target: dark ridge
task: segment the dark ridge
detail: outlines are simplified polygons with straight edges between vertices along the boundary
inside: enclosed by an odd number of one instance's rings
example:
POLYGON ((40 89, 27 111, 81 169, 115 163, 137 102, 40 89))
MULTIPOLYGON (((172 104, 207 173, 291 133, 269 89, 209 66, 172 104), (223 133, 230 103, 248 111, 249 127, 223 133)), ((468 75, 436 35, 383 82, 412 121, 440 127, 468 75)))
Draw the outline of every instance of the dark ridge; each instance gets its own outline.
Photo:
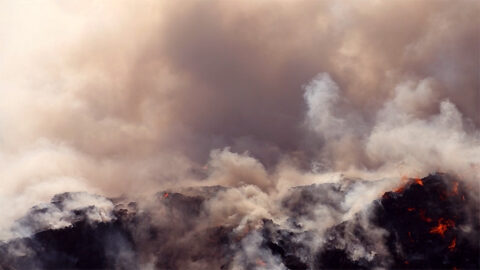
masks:
MULTIPOLYGON (((420 179, 411 179, 395 191, 388 192, 372 203, 368 210, 357 213, 354 218, 336 225, 328 229, 323 242, 312 248, 313 233, 303 230, 297 219, 309 217, 317 207, 327 205, 331 211, 343 212, 340 206, 345 197, 345 193, 356 183, 315 185, 295 188, 285 198, 282 205, 289 215, 292 227, 286 229, 269 220, 264 220, 262 226, 256 231, 262 239, 260 245, 261 250, 268 251, 288 269, 372 269, 376 268, 393 269, 480 269, 479 226, 478 205, 465 184, 447 175, 437 174, 420 179)), ((75 210, 67 215, 73 225, 60 229, 49 229, 40 231, 27 238, 16 239, 6 243, 0 243, 0 270, 52 269, 138 269, 142 267, 139 262, 153 257, 154 269, 186 269, 183 262, 187 261, 213 269, 231 269, 234 255, 242 251, 242 239, 253 231, 235 232, 233 226, 214 224, 197 229, 199 224, 206 216, 204 205, 208 199, 225 188, 219 187, 188 189, 185 193, 165 191, 157 194, 156 204, 152 209, 139 211, 137 203, 117 201, 113 212, 114 218, 107 222, 92 222, 87 215, 93 206, 75 210)), ((36 215, 45 215, 51 207, 35 207, 21 222, 36 222, 36 215)), ((51 204, 61 210, 64 201, 72 198, 72 194, 65 193, 54 197, 51 204)), ((259 269, 264 262, 246 262, 245 269, 259 269)))
POLYGON ((387 232, 384 243, 390 255, 385 258, 379 255, 375 256, 372 261, 354 260, 345 252, 346 248, 340 250, 336 248, 347 232, 346 227, 352 228, 359 243, 364 243, 365 250, 371 250, 368 238, 369 232, 365 230, 354 220, 343 223, 330 229, 328 238, 331 239, 317 257, 318 265, 322 268, 350 268, 355 269, 370 268, 385 264, 389 269, 480 269, 480 260, 478 210, 478 206, 469 195, 464 184, 447 175, 436 174, 420 179, 412 179, 404 186, 395 191, 385 193, 382 198, 374 202, 369 216, 371 223, 387 232))
POLYGON ((262 246, 269 249, 273 255, 280 257, 284 265, 289 269, 302 270, 309 269, 308 262, 306 259, 311 252, 310 248, 293 240, 299 235, 286 230, 281 230, 278 225, 274 224, 271 220, 264 220, 264 225, 262 229, 262 235, 264 239, 262 246))
POLYGON ((480 269, 479 231, 478 207, 472 200, 463 183, 447 175, 435 174, 422 179, 412 181, 404 191, 386 193, 381 200, 376 202, 373 222, 390 232, 386 241, 388 248, 394 259, 394 267, 400 269, 416 269, 420 268, 441 269, 480 269))
POLYGON ((19 239, 12 242, 5 246, 0 247, 0 266, 9 269, 119 269, 137 269, 135 262, 136 261, 133 240, 129 232, 124 229, 119 222, 105 223, 100 223, 93 225, 83 221, 79 221, 70 227, 54 230, 48 230, 37 233, 31 238, 19 239), (20 256, 12 256, 11 252, 11 248, 16 246, 25 253, 20 256))

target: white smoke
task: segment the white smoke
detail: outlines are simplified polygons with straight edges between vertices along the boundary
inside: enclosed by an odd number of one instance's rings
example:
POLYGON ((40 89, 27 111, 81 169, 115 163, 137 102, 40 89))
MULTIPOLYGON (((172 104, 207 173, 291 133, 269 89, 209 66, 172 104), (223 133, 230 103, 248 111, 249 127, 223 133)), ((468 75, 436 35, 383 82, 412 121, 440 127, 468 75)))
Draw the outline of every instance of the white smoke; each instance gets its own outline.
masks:
MULTIPOLYGON (((88 214, 93 221, 109 220, 112 206, 108 201, 83 195, 74 196, 72 204, 60 209, 47 205, 45 214, 35 216, 39 229, 21 228, 12 234, 12 226, 34 206, 48 201, 56 193, 84 191, 110 197, 125 194, 147 209, 149 196, 160 190, 189 186, 220 185, 228 188, 212 195, 206 202, 199 223, 178 226, 195 232, 214 223, 232 226, 238 234, 257 229, 265 217, 286 228, 291 226, 282 204, 294 186, 328 183, 340 184, 343 194, 325 191, 315 199, 328 198, 341 206, 337 209, 325 203, 317 205, 309 217, 299 220, 304 229, 312 231, 312 247, 322 242, 326 228, 352 218, 383 192, 395 186, 402 176, 421 177, 436 171, 448 172, 476 187, 480 180, 480 140, 478 61, 471 60, 478 54, 478 3, 474 1, 419 3, 408 1, 384 1, 340 3, 336 1, 250 1, 230 3, 211 1, 147 1, 135 4, 115 1, 0 1, 0 217, 0 241, 30 234, 44 227, 60 228, 71 224, 71 211, 93 205, 101 209, 88 214), (351 184, 359 179, 376 183, 372 185, 361 182, 351 184)), ((282 269, 276 258, 259 247, 258 236, 253 233, 242 242, 242 253, 235 260, 253 259, 257 252, 268 267, 282 269)), ((163 226, 162 208, 151 217, 163 226)), ((202 263, 189 262, 191 267, 203 268, 202 263)), ((188 243, 192 234, 179 234, 188 243)), ((354 257, 372 256, 367 250, 354 257)))
POLYGON ((464 127, 472 120, 463 117, 454 104, 447 100, 438 100, 431 86, 431 79, 422 80, 416 83, 410 81, 400 84, 394 88, 393 95, 377 112, 373 122, 366 126, 365 121, 354 119, 350 115, 359 114, 352 108, 343 108, 343 116, 339 116, 335 112, 340 99, 339 93, 340 89, 327 74, 321 74, 315 78, 305 88, 305 98, 308 106, 307 119, 308 128, 312 130, 323 142, 323 149, 319 152, 335 164, 344 163, 348 160, 347 169, 369 172, 364 166, 368 164, 381 174, 418 176, 422 176, 439 171, 451 173, 473 183, 478 182, 478 164, 480 164, 480 139, 478 130, 464 127), (350 153, 350 160, 344 158, 343 155, 350 153), (432 108, 437 113, 428 113, 432 108))

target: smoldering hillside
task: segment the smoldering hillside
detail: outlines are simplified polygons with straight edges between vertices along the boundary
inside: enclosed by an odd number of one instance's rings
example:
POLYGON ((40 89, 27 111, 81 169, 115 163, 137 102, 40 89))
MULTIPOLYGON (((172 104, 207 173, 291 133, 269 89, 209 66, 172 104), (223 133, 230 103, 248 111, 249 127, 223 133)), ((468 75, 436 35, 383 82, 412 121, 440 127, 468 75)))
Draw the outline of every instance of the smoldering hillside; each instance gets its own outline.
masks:
MULTIPOLYGON (((58 267, 197 269, 289 268, 293 265, 310 268, 406 267, 402 260, 409 261, 412 268, 475 267, 479 264, 469 259, 478 246, 461 239, 478 239, 478 215, 477 211, 480 165, 480 78, 479 2, 473 0, 449 1, 289 1, 188 1, 126 1, 0 1, 0 179, 0 233, 2 266, 24 269, 58 267), (403 184, 401 179, 421 178, 437 172, 448 174, 444 191, 456 180, 469 196, 449 204, 440 198, 429 198, 445 212, 421 212, 432 220, 409 231, 413 240, 442 246, 454 236, 460 247, 456 254, 447 249, 417 255, 417 246, 407 247, 403 229, 391 215, 409 202, 396 197, 400 205, 378 214, 374 201, 389 201, 381 196, 403 184), (433 225, 446 227, 446 238, 429 238, 433 225), (96 252, 77 254, 76 247, 87 247, 96 252), (354 235, 362 239, 351 239, 345 228, 356 229, 354 235), (377 217, 358 217, 367 212, 377 217), (162 201, 163 192, 170 194, 162 201), (55 242, 67 238, 70 242, 55 242)), ((434 192, 425 183, 422 197, 434 192)), ((444 196, 450 203, 451 190, 444 196)))
POLYGON ((422 179, 407 179, 397 190, 385 193, 348 218, 346 213, 351 210, 346 204, 357 190, 370 189, 379 183, 347 179, 337 182, 294 187, 278 201, 274 202, 287 219, 280 222, 268 218, 240 220, 235 217, 240 211, 236 211, 220 220, 218 216, 227 211, 230 206, 219 209, 217 199, 240 192, 253 195, 255 190, 238 190, 216 186, 186 189, 180 192, 164 191, 156 195, 147 207, 120 199, 109 199, 84 193, 65 193, 56 195, 50 203, 33 208, 28 215, 18 221, 15 228, 21 230, 30 230, 31 236, 10 241, 0 245, 0 266, 4 269, 478 269, 480 262, 478 256, 480 251, 479 238, 478 201, 465 184, 445 174, 435 174, 422 179), (87 200, 92 204, 80 204, 87 200))

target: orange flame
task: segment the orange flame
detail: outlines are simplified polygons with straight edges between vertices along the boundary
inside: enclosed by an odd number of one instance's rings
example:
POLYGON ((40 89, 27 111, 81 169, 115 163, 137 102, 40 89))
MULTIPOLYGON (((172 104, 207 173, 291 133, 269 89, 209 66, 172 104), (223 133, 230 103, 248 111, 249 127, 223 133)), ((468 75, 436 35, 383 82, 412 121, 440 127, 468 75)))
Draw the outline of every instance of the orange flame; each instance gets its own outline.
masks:
POLYGON ((169 193, 164 193, 163 196, 165 198, 167 198, 169 195, 169 193))
POLYGON ((416 178, 415 181, 416 184, 423 186, 423 182, 420 178, 416 178))
POLYGON ((405 187, 405 186, 408 182, 408 179, 410 179, 406 176, 402 176, 401 179, 401 183, 400 187, 399 187, 393 191, 396 193, 400 193, 404 191, 405 187))
MULTIPOLYGON (((405 176, 402 176, 401 179, 401 186, 395 189, 394 192, 396 193, 400 193, 404 191, 405 187, 405 185, 407 185, 409 181, 409 178, 405 176)), ((413 182, 419 185, 423 186, 423 181, 419 178, 415 178, 413 182)))
POLYGON ((443 238, 446 231, 447 231, 449 227, 453 227, 455 226, 455 222, 453 220, 441 218, 438 221, 438 225, 430 230, 430 233, 435 234, 440 234, 443 238))
POLYGON ((456 238, 454 238, 448 247, 450 251, 453 251, 455 249, 456 243, 456 238))

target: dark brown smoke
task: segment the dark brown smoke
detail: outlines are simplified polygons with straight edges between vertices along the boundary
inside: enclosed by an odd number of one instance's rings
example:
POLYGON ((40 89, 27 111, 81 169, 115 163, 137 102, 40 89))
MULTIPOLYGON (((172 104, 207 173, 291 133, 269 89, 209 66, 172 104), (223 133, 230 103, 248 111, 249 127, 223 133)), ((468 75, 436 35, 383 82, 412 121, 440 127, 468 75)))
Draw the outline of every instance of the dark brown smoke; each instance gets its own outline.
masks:
MULTIPOLYGON (((83 191, 113 197, 122 195, 139 202, 139 207, 150 207, 149 196, 158 191, 184 187, 221 185, 230 188, 212 197, 205 205, 199 222, 177 232, 202 229, 212 221, 233 230, 250 230, 267 218, 285 227, 287 216, 280 202, 291 187, 315 183, 338 182, 344 179, 380 180, 370 187, 358 186, 344 198, 327 195, 343 206, 339 211, 325 202, 302 225, 313 231, 311 243, 321 242, 327 228, 351 218, 385 191, 393 188, 402 177, 422 177, 432 172, 446 172, 462 180, 474 190, 478 190, 480 163, 480 20, 480 4, 476 0, 446 1, 355 1, 349 2, 306 0, 255 1, 187 1, 98 2, 92 1, 0 2, 0 179, 0 240, 22 237, 29 232, 11 229, 16 220, 25 215, 30 207, 49 200, 56 193, 83 191)), ((258 237, 252 235, 243 243, 247 257, 256 252, 247 247, 258 246, 258 237)), ((99 201, 84 197, 74 200, 81 205, 97 205, 99 201)), ((267 251, 268 265, 280 265, 267 251)), ((152 223, 161 222, 161 211, 152 223)))

